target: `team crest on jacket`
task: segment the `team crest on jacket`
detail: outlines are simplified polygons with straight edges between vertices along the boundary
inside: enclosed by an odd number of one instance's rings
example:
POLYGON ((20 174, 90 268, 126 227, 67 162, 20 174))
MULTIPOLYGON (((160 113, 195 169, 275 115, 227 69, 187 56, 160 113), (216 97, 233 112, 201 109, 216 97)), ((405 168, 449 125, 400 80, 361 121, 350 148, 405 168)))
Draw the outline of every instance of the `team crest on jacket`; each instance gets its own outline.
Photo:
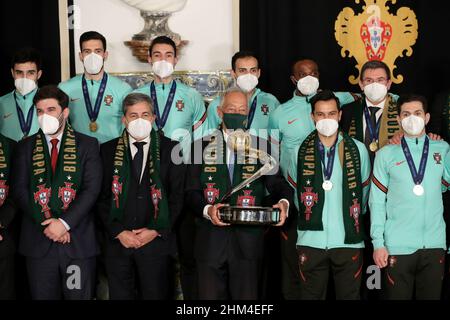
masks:
POLYGON ((251 196, 252 190, 244 190, 244 195, 238 197, 237 204, 238 206, 247 207, 255 206, 255 197, 253 196, 251 196))
POLYGON ((0 180, 0 207, 3 206, 3 205, 6 200, 8 196, 9 190, 9 186, 7 185, 5 180, 0 180))
POLYGON ((49 218, 51 217, 47 215, 50 210, 49 203, 50 203, 51 193, 51 188, 46 188, 45 184, 38 186, 38 191, 34 193, 34 197, 35 203, 39 204, 43 210, 40 212, 45 213, 45 218, 49 218))
POLYGON ((111 106, 114 101, 114 99, 112 95, 107 95, 104 100, 104 102, 106 105, 107 106, 111 106))
POLYGON ((269 109, 267 105, 265 103, 263 106, 262 104, 261 111, 265 114, 263 115, 267 116, 269 112, 269 109))
POLYGON ((309 221, 312 213, 312 209, 319 199, 318 198, 318 193, 314 193, 312 187, 305 187, 305 192, 301 193, 300 198, 302 205, 303 203, 306 209, 305 212, 306 217, 306 221, 309 221))
POLYGON ((64 211, 68 209, 71 203, 76 197, 76 190, 72 189, 73 183, 71 183, 65 182, 65 187, 60 187, 59 189, 58 196, 61 200, 63 202, 63 206, 62 208, 64 211))
POLYGON ((353 204, 350 208, 350 217, 354 219, 355 223, 356 232, 358 233, 360 232, 359 223, 359 219, 361 212, 361 207, 359 203, 358 204, 358 199, 353 199, 353 204))
POLYGON ((114 176, 113 177, 112 188, 112 192, 114 196, 114 200, 116 204, 116 208, 119 208, 120 204, 119 203, 119 196, 122 194, 123 184, 119 182, 120 177, 116 175, 114 176))
POLYGON ((442 161, 442 157, 440 153, 434 153, 434 155, 433 156, 436 163, 436 164, 440 165, 442 161))
POLYGON ((220 194, 220 190, 216 188, 215 187, 215 183, 206 183, 207 187, 204 191, 204 194, 205 198, 210 205, 214 204, 215 200, 217 200, 218 199, 220 194))
POLYGON ((151 198, 154 208, 154 218, 157 219, 158 215, 159 207, 159 203, 161 199, 162 201, 162 194, 161 190, 156 188, 156 185, 152 185, 154 186, 151 186, 151 198))
POLYGON ((183 112, 185 107, 184 101, 182 100, 178 100, 176 104, 176 109, 177 107, 178 112, 183 112))

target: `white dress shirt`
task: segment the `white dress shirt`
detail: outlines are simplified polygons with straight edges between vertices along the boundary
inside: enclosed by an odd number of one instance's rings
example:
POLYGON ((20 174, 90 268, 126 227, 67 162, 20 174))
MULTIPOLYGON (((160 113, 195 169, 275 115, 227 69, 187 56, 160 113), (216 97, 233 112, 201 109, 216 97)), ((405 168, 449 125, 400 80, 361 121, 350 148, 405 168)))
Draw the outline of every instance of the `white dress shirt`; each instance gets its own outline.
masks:
MULTIPOLYGON (((228 144, 228 140, 229 136, 225 131, 222 131, 224 139, 225 142, 227 146, 226 151, 226 161, 227 166, 233 162, 234 162, 234 159, 235 153, 228 144)), ((206 205, 204 208, 203 213, 203 217, 206 219, 211 221, 211 218, 208 213, 209 208, 213 206, 211 205, 206 205)), ((289 211, 290 202, 286 199, 281 199, 278 203, 285 202, 287 205, 287 211, 286 213, 288 217, 289 211)))
MULTIPOLYGON (((147 160, 151 141, 150 136, 145 139, 138 142, 142 142, 146 143, 143 147, 143 162, 142 169, 139 183, 142 180, 145 169, 147 162, 147 160)), ((129 142, 132 159, 135 157, 138 151, 137 147, 133 144, 138 141, 135 139, 130 135, 129 136, 129 142)))
MULTIPOLYGON (((376 105, 368 101, 366 97, 366 104, 368 108, 372 107, 376 107, 380 108, 376 113, 376 120, 378 124, 378 122, 383 113, 384 107, 385 107, 386 99, 376 105)), ((366 118, 363 112, 363 132, 364 140, 366 137, 366 129, 367 127, 366 118)), ((370 113, 370 108, 369 110, 369 115, 370 113)))
MULTIPOLYGON (((63 134, 63 132, 62 132, 55 138, 50 137, 49 135, 45 135, 45 136, 47 143, 50 156, 51 156, 53 146, 51 141, 55 139, 58 139, 57 150, 58 148, 58 156, 61 145, 63 134)), ((71 228, 70 227, 63 219, 59 218, 59 221, 63 224, 67 231, 70 231, 71 228)))

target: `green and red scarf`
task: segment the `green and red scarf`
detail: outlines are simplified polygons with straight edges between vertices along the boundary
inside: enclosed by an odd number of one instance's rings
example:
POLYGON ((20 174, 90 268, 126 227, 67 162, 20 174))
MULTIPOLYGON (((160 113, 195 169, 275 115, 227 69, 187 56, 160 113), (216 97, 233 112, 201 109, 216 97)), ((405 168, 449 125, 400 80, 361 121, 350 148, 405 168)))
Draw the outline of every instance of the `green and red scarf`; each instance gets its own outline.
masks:
MULTIPOLYGON (((319 137, 316 130, 309 135, 303 143, 299 151, 298 158, 298 165, 297 188, 299 204, 299 219, 298 228, 302 231, 323 231, 322 217, 325 198, 325 192, 322 187, 323 179, 322 166, 318 146, 319 137)), ((364 231, 362 211, 363 206, 362 200, 361 162, 358 148, 354 141, 346 134, 342 133, 343 139, 339 144, 338 148, 343 170, 343 179, 342 192, 343 196, 342 207, 343 218, 345 230, 345 244, 354 244, 359 243, 364 240, 364 231)))
POLYGON ((8 197, 9 193, 9 182, 8 184, 10 166, 9 168, 10 160, 10 146, 7 138, 0 134, 0 207, 2 207, 8 197))
MULTIPOLYGON (((151 230, 155 230, 159 231, 168 229, 170 227, 169 210, 167 195, 162 184, 160 176, 160 137, 153 129, 151 136, 149 155, 147 159, 147 163, 149 170, 150 188, 149 192, 152 200, 151 212, 152 212, 149 224, 147 227, 151 230)), ((132 164, 128 133, 125 129, 119 140, 115 151, 112 190, 113 195, 110 216, 111 221, 123 221, 126 202, 128 198, 129 182, 131 180, 132 164)))
MULTIPOLYGON (((229 174, 228 167, 226 163, 226 144, 219 130, 216 130, 217 133, 211 137, 211 141, 205 149, 203 158, 204 160, 200 179, 206 202, 210 205, 218 204, 230 190, 227 183, 229 174)), ((230 201, 231 205, 244 207, 261 205, 265 194, 265 188, 261 179, 259 179, 232 195, 230 201)), ((248 153, 242 152, 241 156, 239 151, 238 156, 235 162, 233 177, 233 187, 238 185, 243 181, 247 179, 257 172, 261 167, 261 163, 248 153)))
POLYGON ((30 201, 33 220, 39 225, 44 221, 51 218, 60 218, 69 208, 72 202, 75 200, 80 183, 80 165, 77 152, 76 140, 74 130, 67 122, 63 135, 59 150, 57 166, 54 175, 51 166, 51 158, 45 135, 41 130, 37 133, 32 158, 31 178, 30 185, 32 192, 30 201))

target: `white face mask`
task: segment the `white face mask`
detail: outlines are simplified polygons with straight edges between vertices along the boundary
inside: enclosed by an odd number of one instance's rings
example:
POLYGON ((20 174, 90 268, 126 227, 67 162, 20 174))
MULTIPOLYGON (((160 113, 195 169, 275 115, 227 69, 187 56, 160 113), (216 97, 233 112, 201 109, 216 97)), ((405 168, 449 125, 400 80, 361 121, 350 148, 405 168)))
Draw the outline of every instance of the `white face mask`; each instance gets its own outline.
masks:
POLYGON ((316 123, 316 128, 320 134, 324 136, 329 137, 336 133, 338 131, 339 125, 338 121, 337 121, 333 119, 322 119, 316 123))
POLYGON ((37 86, 35 81, 31 80, 27 78, 20 78, 15 80, 15 86, 17 91, 23 96, 25 96, 36 89, 37 86))
POLYGON ((298 81, 297 86, 298 90, 304 95, 306 96, 310 96, 316 94, 319 88, 320 83, 318 78, 312 76, 308 76, 303 78, 298 81))
POLYGON ((133 138, 139 141, 143 140, 150 136, 152 129, 152 124, 150 121, 139 118, 128 123, 127 131, 133 138))
POLYGON ((255 89, 259 82, 258 78, 255 75, 251 74, 244 74, 246 75, 242 75, 237 78, 237 84, 242 90, 246 92, 250 92, 255 89))
POLYGON ((412 115, 403 119, 401 122, 402 127, 405 132, 410 135, 415 136, 419 135, 423 130, 425 126, 425 121, 422 117, 414 116, 416 115, 412 115))
POLYGON ((174 72, 174 65, 164 60, 154 62, 152 66, 152 69, 155 74, 162 79, 164 79, 170 77, 174 72))
POLYGON ((373 102, 379 102, 385 99, 385 98, 387 94, 387 88, 385 85, 378 83, 375 82, 371 84, 364 87, 364 93, 369 100, 373 102))
POLYGON ((58 119, 57 117, 51 116, 47 114, 46 114, 39 116, 38 119, 39 125, 45 135, 53 135, 57 133, 61 126, 60 119, 62 116, 62 112, 58 119))
POLYGON ((85 57, 83 62, 85 69, 88 74, 95 75, 99 74, 103 68, 104 64, 104 60, 103 57, 97 54, 93 53, 91 53, 85 57))

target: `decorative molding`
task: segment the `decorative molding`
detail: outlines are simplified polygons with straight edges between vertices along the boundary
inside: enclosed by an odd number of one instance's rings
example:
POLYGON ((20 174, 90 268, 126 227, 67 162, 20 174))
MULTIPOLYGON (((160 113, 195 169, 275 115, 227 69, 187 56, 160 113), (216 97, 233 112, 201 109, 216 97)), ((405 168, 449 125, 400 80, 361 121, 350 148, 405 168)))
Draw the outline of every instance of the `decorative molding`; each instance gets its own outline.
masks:
MULTIPOLYGON (((204 97, 205 102, 209 103, 230 87, 235 83, 231 75, 230 71, 215 71, 213 72, 209 71, 205 72, 199 71, 181 71, 176 73, 175 71, 174 78, 195 89, 204 97)), ((142 86, 154 80, 153 73, 149 72, 147 73, 135 72, 133 73, 112 73, 112 75, 117 76, 127 83, 134 89, 142 86)))

